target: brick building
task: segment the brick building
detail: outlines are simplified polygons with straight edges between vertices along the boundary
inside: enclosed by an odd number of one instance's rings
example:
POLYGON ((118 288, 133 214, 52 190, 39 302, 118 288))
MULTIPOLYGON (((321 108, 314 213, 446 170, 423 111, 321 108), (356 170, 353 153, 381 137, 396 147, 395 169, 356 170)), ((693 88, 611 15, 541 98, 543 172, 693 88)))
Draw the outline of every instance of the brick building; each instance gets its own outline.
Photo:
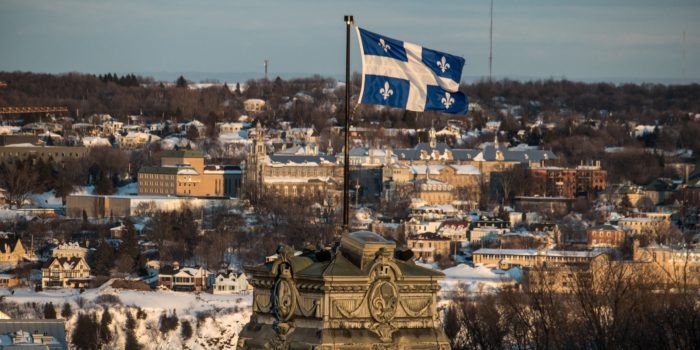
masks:
POLYGON ((547 197, 560 197, 573 198, 579 195, 587 195, 604 190, 607 186, 607 171, 601 169, 599 160, 593 165, 582 165, 575 168, 551 167, 539 167, 524 169, 528 180, 528 185, 526 188, 526 195, 531 196, 537 195, 547 197))
POLYGON ((602 247, 619 247, 623 245, 625 237, 625 232, 619 227, 611 225, 602 225, 587 229, 587 245, 589 248, 602 247))
POLYGON ((232 165, 205 165, 203 155, 200 151, 182 150, 164 151, 161 158, 161 166, 144 167, 139 170, 138 182, 139 194, 146 195, 174 195, 220 197, 238 197, 241 186, 242 174, 240 167, 232 165))
POLYGON ((433 234, 421 234, 407 239, 407 245, 414 253, 415 257, 416 257, 427 262, 433 262, 440 257, 450 256, 451 239, 433 234))

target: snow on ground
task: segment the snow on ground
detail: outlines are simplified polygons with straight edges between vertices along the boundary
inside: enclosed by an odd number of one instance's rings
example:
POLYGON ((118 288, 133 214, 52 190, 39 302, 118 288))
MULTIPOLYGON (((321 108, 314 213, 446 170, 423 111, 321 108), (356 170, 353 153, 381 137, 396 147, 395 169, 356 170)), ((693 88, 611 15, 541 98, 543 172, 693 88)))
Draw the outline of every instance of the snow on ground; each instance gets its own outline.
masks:
MULTIPOLYGON (((31 206, 37 208, 45 208, 58 209, 63 207, 63 203, 61 198, 55 196, 55 190, 42 193, 33 193, 28 196, 27 199, 31 206)), ((117 188, 116 193, 117 195, 136 194, 138 193, 138 188, 137 183, 133 182, 117 188)), ((94 186, 90 185, 91 186, 77 186, 71 194, 77 195, 88 194, 94 194, 94 186)))
POLYGON ((30 194, 26 199, 31 203, 32 207, 43 208, 50 208, 55 209, 63 207, 62 199, 55 196, 55 189, 47 192, 41 193, 36 193, 30 194))
POLYGON ((82 186, 76 187, 72 193, 70 193, 76 195, 93 194, 94 192, 94 186, 92 185, 88 186, 82 186))
POLYGON ((28 220, 33 220, 36 216, 29 213, 7 208, 2 208, 0 211, 0 221, 9 222, 14 222, 23 219, 28 220))
POLYGON ((168 136, 160 141, 161 143, 161 148, 164 150, 171 150, 176 148, 176 146, 180 148, 184 148, 190 145, 194 149, 196 148, 196 144, 192 142, 188 139, 184 137, 168 136))
POLYGON ((423 267, 437 270, 444 273, 445 277, 440 283, 441 288, 440 292, 440 296, 444 298, 448 298, 454 293, 460 294, 467 293, 481 294, 482 293, 493 293, 505 286, 513 285, 521 279, 521 271, 516 268, 507 271, 499 270, 493 270, 481 265, 473 267, 466 264, 462 264, 442 270, 438 269, 435 263, 430 264, 417 262, 416 264, 423 267))
POLYGON ((118 195, 138 194, 138 185, 136 182, 132 182, 128 184, 117 188, 116 193, 118 195))
POLYGON ((465 264, 461 264, 441 271, 445 274, 445 278, 441 283, 441 294, 457 292, 481 293, 491 293, 496 291, 505 286, 512 285, 516 283, 515 279, 510 275, 496 270, 492 270, 484 266, 478 266, 472 267, 465 264))
MULTIPOLYGON (((251 316, 252 293, 245 295, 215 295, 207 293, 176 292, 168 290, 146 291, 124 290, 113 288, 107 283, 100 288, 87 290, 83 293, 66 289, 37 292, 27 288, 17 288, 12 294, 7 290, 0 291, 0 295, 4 296, 6 301, 20 304, 29 303, 37 303, 41 304, 52 302, 59 311, 64 302, 72 304, 74 310, 96 312, 101 315, 102 306, 94 303, 100 295, 116 295, 121 301, 121 305, 110 305, 110 311, 114 320, 112 327, 115 338, 108 348, 124 348, 126 315, 129 311, 134 317, 136 313, 135 307, 139 307, 146 312, 146 319, 139 321, 136 330, 136 335, 144 349, 176 349, 180 348, 199 349, 235 349, 238 334, 251 316), (182 340, 180 333, 180 326, 175 330, 165 334, 160 333, 158 325, 160 316, 164 313, 170 314, 173 310, 181 321, 189 321, 193 329, 193 336, 188 340, 182 340), (81 310, 77 302, 82 298, 84 305, 81 310)), ((67 323, 67 335, 71 336, 78 315, 74 315, 67 323)))

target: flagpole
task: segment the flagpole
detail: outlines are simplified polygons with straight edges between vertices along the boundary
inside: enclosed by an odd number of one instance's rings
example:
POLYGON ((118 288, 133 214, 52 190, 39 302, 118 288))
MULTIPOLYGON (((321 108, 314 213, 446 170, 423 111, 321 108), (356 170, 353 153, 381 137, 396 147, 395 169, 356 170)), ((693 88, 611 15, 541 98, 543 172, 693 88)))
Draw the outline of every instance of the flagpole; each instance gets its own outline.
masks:
POLYGON ((344 169, 343 192, 343 232, 349 232, 349 152, 349 122, 350 114, 349 116, 350 82, 350 37, 351 25, 353 21, 353 15, 345 15, 344 20, 346 24, 346 56, 345 99, 345 129, 344 152, 344 169))

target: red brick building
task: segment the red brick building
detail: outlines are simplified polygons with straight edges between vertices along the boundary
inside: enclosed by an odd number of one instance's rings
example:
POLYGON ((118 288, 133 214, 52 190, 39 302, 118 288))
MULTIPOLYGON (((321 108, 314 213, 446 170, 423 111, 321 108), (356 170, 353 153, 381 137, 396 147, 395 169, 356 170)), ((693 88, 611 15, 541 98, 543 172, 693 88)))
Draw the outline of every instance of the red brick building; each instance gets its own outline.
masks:
POLYGON ((623 245, 625 237, 625 232, 619 227, 611 225, 603 225, 587 229, 587 245, 589 248, 600 247, 620 247, 623 245))
POLYGON ((524 169, 527 173, 528 183, 526 187, 526 196, 537 196, 574 198, 579 195, 586 195, 604 190, 607 186, 607 171, 600 168, 600 162, 597 161, 595 165, 582 165, 575 168, 551 167, 541 167, 524 169))

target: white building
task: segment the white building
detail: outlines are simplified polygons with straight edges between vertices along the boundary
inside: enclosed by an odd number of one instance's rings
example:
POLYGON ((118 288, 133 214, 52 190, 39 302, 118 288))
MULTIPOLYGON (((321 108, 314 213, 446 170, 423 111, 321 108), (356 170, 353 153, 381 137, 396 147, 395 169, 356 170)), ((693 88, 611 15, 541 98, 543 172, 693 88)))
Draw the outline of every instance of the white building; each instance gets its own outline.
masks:
POLYGON ((59 245, 53 249, 52 253, 52 257, 61 258, 85 258, 88 252, 88 248, 81 247, 78 242, 67 242, 59 245))
POLYGON ((244 106, 244 110, 249 113, 253 113, 262 111, 264 109, 265 105, 266 104, 264 100, 260 99, 248 99, 243 102, 244 106))
POLYGON ((226 272, 221 272, 217 273, 214 281, 213 290, 213 294, 238 294, 242 292, 247 292, 252 289, 248 284, 246 275, 243 273, 236 273, 232 271, 228 271, 226 272))

